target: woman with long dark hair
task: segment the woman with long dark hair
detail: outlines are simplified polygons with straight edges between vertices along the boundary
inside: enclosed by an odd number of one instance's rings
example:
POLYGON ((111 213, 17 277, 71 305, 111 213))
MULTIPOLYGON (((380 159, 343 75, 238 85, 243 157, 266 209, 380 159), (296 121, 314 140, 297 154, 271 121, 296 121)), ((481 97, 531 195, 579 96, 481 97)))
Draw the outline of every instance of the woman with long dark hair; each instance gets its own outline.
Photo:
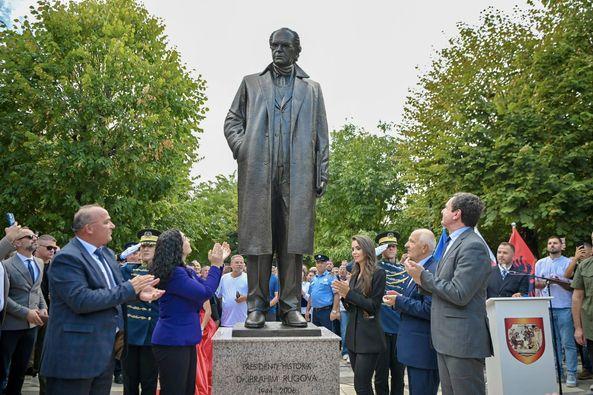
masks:
POLYGON ((151 273, 160 279, 159 287, 165 290, 164 296, 160 299, 159 310, 159 320, 152 335, 153 352, 158 366, 161 395, 193 395, 195 390, 196 366, 196 345, 200 342, 202 335, 200 324, 199 312, 203 304, 213 295, 219 284, 224 260, 231 252, 227 243, 214 245, 208 256, 211 266, 208 276, 205 280, 185 265, 185 259, 191 251, 189 240, 178 230, 173 229, 162 233, 157 240, 151 273))
POLYGON ((365 236, 358 235, 352 237, 351 247, 354 262, 350 282, 337 280, 332 285, 334 289, 340 296, 349 315, 345 341, 354 375, 354 387, 357 394, 373 394, 371 382, 379 354, 386 349, 385 339, 380 322, 380 309, 385 290, 386 275, 384 270, 378 267, 377 268, 374 245, 371 239, 365 236))

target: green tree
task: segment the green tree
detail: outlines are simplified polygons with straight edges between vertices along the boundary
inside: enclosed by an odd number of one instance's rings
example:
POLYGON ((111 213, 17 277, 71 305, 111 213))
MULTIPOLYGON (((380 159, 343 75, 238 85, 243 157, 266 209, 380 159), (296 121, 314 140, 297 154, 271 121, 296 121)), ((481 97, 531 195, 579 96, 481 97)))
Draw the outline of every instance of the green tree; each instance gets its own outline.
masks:
POLYGON ((207 262, 207 254, 214 242, 229 241, 232 249, 236 252, 237 244, 232 242, 232 235, 237 229, 238 202, 237 197, 237 182, 234 174, 228 177, 220 175, 213 181, 203 182, 197 185, 189 198, 171 199, 163 203, 158 209, 156 222, 162 229, 177 228, 184 232, 191 240, 192 252, 189 258, 196 258, 203 264, 207 262))
POLYGON ((425 219, 438 226, 440 208, 452 193, 463 190, 478 194, 486 201, 487 209, 482 225, 483 234, 491 243, 509 238, 511 222, 517 222, 528 231, 526 235, 536 251, 549 233, 560 233, 580 238, 588 226, 582 218, 590 218, 593 213, 591 163, 593 146, 590 141, 592 127, 591 106, 593 96, 592 5, 590 1, 573 0, 547 3, 512 15, 506 15, 491 9, 484 12, 480 26, 459 25, 459 35, 452 39, 448 47, 437 53, 429 71, 420 76, 419 88, 410 95, 406 104, 404 121, 398 131, 402 134, 397 146, 406 168, 404 180, 410 183, 414 192, 408 199, 407 216, 425 219))
POLYGON ((396 214, 400 211, 405 188, 399 179, 399 156, 396 152, 395 138, 389 134, 390 125, 380 124, 378 133, 371 134, 352 124, 347 124, 342 129, 332 132, 330 154, 330 178, 326 194, 318 201, 315 243, 316 251, 323 252, 335 260, 350 259, 350 240, 353 235, 362 233, 374 238, 377 232, 388 228, 394 223, 396 214))
POLYGON ((205 81, 199 76, 194 76, 181 62, 178 52, 168 46, 162 22, 149 14, 143 6, 132 0, 85 0, 78 2, 40 1, 32 10, 33 17, 0 32, 0 169, 3 191, 0 195, 0 206, 6 211, 13 211, 20 222, 40 231, 54 233, 63 241, 69 236, 72 215, 79 205, 97 202, 107 207, 118 226, 115 233, 116 242, 128 241, 140 227, 153 224, 155 208, 170 200, 186 196, 191 187, 189 169, 197 159, 199 124, 205 113, 205 81))

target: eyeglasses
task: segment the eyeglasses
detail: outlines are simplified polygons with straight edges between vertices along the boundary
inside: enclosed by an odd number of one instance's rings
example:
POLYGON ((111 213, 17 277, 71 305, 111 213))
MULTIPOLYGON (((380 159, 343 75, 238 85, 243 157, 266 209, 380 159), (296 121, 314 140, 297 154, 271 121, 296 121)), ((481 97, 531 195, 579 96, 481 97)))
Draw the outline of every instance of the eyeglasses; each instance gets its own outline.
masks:
POLYGON ((53 252, 57 251, 58 248, 55 246, 41 246, 47 249, 49 251, 55 251, 53 252))
POLYGON ((31 235, 26 235, 19 238, 16 240, 22 240, 20 239, 28 238, 30 240, 36 239, 39 237, 35 234, 29 234, 31 235))
POLYGON ((147 248, 151 247, 153 248, 157 245, 154 243, 143 243, 142 245, 141 243, 141 248, 147 248))

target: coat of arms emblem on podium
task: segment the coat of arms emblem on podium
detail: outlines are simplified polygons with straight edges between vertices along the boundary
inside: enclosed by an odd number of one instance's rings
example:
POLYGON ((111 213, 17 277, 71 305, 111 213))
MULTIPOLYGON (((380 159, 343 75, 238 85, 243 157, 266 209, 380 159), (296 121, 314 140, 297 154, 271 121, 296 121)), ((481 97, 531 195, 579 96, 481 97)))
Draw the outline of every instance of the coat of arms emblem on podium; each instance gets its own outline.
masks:
POLYGON ((519 361, 525 364, 531 364, 538 360, 543 354, 545 350, 545 338, 544 333, 543 318, 539 317, 531 318, 505 318, 505 327, 506 343, 511 354, 519 361))

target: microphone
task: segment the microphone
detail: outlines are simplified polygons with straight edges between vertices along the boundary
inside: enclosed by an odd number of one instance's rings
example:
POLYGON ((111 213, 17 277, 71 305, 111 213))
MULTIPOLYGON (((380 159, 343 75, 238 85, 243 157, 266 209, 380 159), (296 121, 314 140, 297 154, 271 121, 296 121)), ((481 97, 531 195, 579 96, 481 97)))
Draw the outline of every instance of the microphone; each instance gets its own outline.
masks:
POLYGON ((528 273, 521 272, 509 270, 508 273, 508 274, 518 276, 525 276, 536 277, 535 275, 528 273))

